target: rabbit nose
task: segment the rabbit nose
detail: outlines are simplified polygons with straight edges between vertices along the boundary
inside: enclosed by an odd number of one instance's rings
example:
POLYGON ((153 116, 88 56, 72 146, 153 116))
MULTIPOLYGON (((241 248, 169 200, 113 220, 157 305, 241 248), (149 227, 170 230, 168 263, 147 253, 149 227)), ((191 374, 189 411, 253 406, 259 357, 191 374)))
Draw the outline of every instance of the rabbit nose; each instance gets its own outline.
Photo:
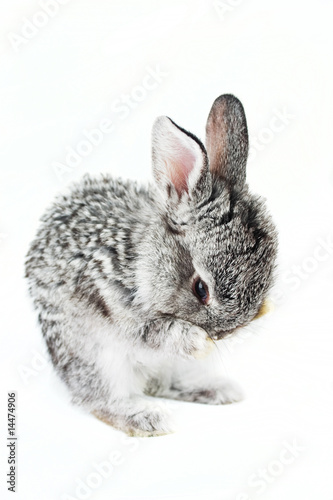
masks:
POLYGON ((211 335, 212 340, 219 340, 233 333, 237 328, 233 328, 235 329, 227 330, 222 330, 211 335))

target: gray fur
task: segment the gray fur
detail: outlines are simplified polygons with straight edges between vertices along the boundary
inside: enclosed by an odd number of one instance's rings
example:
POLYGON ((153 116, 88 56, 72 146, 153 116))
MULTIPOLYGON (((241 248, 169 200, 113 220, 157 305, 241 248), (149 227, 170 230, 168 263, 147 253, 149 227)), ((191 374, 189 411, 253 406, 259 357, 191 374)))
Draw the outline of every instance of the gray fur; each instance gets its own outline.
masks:
POLYGON ((193 375, 195 369, 205 372, 197 358, 207 352, 210 338, 219 339, 252 320, 258 312, 271 286, 277 245, 276 231, 261 199, 250 194, 245 183, 245 168, 248 146, 246 119, 241 103, 233 96, 224 95, 214 102, 207 124, 207 152, 199 140, 164 116, 156 120, 153 130, 153 169, 155 184, 143 188, 131 181, 115 180, 108 176, 92 179, 88 175, 66 195, 58 197, 42 218, 42 223, 27 255, 26 274, 43 333, 54 366, 71 391, 74 402, 83 405, 100 418, 132 435, 155 435, 171 432, 169 417, 157 407, 151 395, 215 404, 230 402, 240 398, 240 391, 227 382, 193 375), (199 274, 209 287, 212 296, 208 305, 202 305, 192 291, 193 278, 199 274))

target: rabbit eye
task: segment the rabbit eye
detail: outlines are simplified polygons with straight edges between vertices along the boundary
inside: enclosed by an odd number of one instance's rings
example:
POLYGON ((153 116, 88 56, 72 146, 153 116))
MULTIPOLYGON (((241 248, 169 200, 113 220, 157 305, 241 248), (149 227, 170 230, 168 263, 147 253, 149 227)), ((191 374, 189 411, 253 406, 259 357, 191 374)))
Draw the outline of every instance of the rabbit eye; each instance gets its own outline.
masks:
POLYGON ((209 298, 209 293, 208 288, 205 282, 199 277, 197 278, 196 278, 193 284, 193 292, 202 304, 206 304, 209 298))

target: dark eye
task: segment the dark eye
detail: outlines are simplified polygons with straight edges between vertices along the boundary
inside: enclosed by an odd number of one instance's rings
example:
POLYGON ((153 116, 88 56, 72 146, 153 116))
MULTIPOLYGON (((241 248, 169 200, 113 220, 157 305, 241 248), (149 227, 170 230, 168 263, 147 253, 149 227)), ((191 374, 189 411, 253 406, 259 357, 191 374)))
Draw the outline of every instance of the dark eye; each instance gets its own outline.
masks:
POLYGON ((201 280, 200 276, 199 278, 198 276, 193 283, 193 292, 197 297, 202 304, 206 304, 209 298, 209 293, 208 288, 205 282, 201 280))

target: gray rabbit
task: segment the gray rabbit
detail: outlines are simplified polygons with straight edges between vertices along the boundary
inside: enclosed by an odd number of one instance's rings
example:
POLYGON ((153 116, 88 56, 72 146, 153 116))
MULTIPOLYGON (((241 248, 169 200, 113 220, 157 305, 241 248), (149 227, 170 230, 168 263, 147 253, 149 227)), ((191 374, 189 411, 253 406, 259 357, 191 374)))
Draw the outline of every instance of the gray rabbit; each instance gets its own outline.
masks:
POLYGON ((74 402, 85 407, 99 418, 132 435, 159 435, 173 431, 170 417, 153 396, 212 404, 221 404, 239 400, 242 393, 234 384, 219 377, 212 369, 213 343, 247 324, 260 313, 273 279, 277 246, 276 231, 261 199, 250 194, 245 182, 248 147, 247 125, 242 103, 232 95, 222 95, 214 102, 207 121, 206 149, 197 137, 178 126, 169 117, 158 117, 154 124, 152 135, 152 157, 154 185, 142 187, 131 181, 115 180, 108 176, 92 179, 88 176, 72 187, 70 194, 59 197, 41 219, 42 223, 27 255, 26 274, 45 340, 54 366, 69 388, 74 402))

